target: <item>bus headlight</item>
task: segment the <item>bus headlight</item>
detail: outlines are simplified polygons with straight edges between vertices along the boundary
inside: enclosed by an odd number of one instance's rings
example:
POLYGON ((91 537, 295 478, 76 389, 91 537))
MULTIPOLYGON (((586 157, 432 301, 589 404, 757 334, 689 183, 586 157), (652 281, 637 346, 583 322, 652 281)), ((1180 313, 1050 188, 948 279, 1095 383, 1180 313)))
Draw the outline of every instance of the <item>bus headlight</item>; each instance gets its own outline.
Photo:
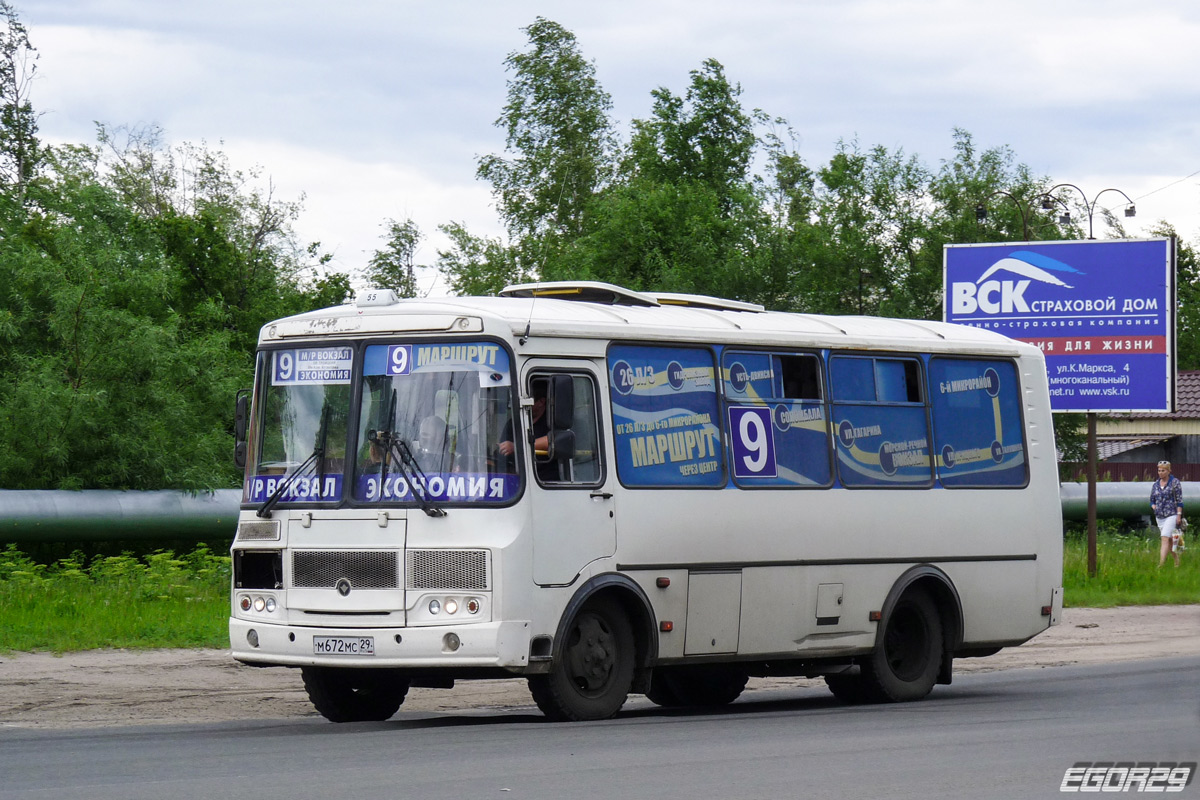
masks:
POLYGON ((418 625, 441 625, 459 623, 476 623, 488 621, 490 617, 489 598, 485 596, 454 594, 434 594, 430 593, 418 597, 408 613, 409 624, 418 625))

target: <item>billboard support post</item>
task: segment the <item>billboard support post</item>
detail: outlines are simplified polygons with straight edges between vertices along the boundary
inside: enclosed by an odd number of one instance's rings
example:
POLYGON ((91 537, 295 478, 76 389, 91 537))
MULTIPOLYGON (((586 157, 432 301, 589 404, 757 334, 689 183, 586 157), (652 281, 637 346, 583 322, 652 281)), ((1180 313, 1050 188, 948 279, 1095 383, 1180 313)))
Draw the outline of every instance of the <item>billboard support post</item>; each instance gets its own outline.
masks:
POLYGON ((1088 490, 1087 515, 1087 540, 1088 554, 1087 568, 1089 578, 1096 578, 1097 568, 1097 482, 1098 460, 1097 435, 1097 416, 1095 412, 1088 412, 1087 417, 1088 424, 1087 439, 1087 468, 1088 490))

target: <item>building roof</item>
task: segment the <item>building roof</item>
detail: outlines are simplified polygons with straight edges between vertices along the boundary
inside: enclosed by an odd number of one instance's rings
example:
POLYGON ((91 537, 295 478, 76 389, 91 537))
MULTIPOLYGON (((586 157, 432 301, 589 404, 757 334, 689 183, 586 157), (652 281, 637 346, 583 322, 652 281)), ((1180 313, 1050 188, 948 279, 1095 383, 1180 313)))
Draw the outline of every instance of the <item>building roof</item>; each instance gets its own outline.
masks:
POLYGON ((1132 450, 1147 446, 1161 444, 1176 437, 1172 435, 1139 436, 1097 435, 1097 451, 1098 459, 1102 461, 1132 450))
POLYGON ((1176 420, 1191 419, 1200 419, 1200 370, 1178 371, 1176 377, 1176 413, 1169 414, 1154 412, 1141 412, 1125 414, 1113 414, 1104 416, 1116 419, 1172 419, 1176 420))

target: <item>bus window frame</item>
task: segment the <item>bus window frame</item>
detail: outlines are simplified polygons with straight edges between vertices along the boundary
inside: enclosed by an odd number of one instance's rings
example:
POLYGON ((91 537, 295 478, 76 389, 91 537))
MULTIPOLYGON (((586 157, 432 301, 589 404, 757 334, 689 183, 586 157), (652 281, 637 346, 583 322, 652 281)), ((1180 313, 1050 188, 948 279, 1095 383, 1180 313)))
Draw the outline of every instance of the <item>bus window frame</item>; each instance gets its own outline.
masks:
POLYGON ((729 452, 726 441, 726 428, 723 418, 725 411, 722 398, 723 394, 720 353, 721 346, 700 342, 678 341, 661 341, 638 339, 609 339, 606 345, 604 358, 605 370, 605 405, 609 418, 613 417, 613 409, 611 377, 613 364, 611 355, 613 347, 643 347, 663 349, 702 350, 710 355, 714 372, 714 392, 716 403, 716 419, 712 422, 717 429, 717 437, 721 452, 721 482, 712 486, 677 484, 628 484, 622 475, 616 453, 618 446, 616 439, 615 422, 613 422, 613 468, 619 485, 624 489, 635 491, 649 490, 654 491, 710 491, 723 490, 733 484, 728 458, 729 452))
POLYGON ((928 360, 932 354, 924 350, 915 350, 910 352, 845 350, 831 348, 824 351, 826 355, 829 416, 834 456, 835 487, 852 491, 903 491, 941 489, 933 451, 932 413, 928 383, 928 360), (834 414, 835 406, 854 406, 878 408, 914 409, 922 408, 924 413, 926 442, 929 461, 929 479, 922 483, 868 484, 847 484, 842 478, 841 462, 837 457, 838 442, 834 414), (836 358, 868 359, 872 361, 876 397, 875 401, 859 400, 834 400, 832 360, 836 358), (917 386, 922 397, 920 401, 880 401, 877 374, 874 370, 874 362, 880 360, 913 362, 918 365, 917 386))
MULTIPOLYGON (((972 490, 1019 490, 1029 488, 1031 477, 1028 430, 1025 404, 1022 400, 1024 388, 1020 366, 1016 358, 997 355, 972 355, 932 353, 927 356, 930 363, 935 359, 981 362, 999 362, 1007 364, 1012 368, 1016 383, 1016 405, 1020 425, 1024 474, 1024 482, 1018 485, 961 485, 945 484, 942 480, 941 473, 935 464, 934 468, 938 487, 949 491, 972 490)), ((933 413, 932 386, 928 386, 930 393, 929 409, 931 438, 930 442, 931 454, 936 440, 935 426, 936 418, 933 413)), ((929 367, 927 363, 927 375, 929 367)))
MULTIPOLYGON (((314 342, 309 340, 280 342, 258 347, 255 356, 255 383, 250 406, 247 463, 242 472, 244 498, 246 482, 253 479, 249 472, 257 466, 261 451, 261 438, 265 433, 263 421, 260 417, 265 411, 262 405, 271 384, 269 373, 269 355, 276 351, 331 347, 348 347, 352 348, 350 392, 346 430, 345 453, 351 453, 357 422, 357 383, 360 377, 360 340, 331 339, 327 341, 314 342)), ((282 500, 275 504, 275 508, 304 511, 336 509, 345 507, 351 494, 350 485, 343 469, 343 487, 341 499, 334 501, 319 501, 299 502, 282 500)), ((239 508, 255 509, 261 506, 262 502, 248 502, 243 499, 239 508)), ((347 454, 343 462, 351 461, 347 454)))
MULTIPOLYGON (((533 382, 538 379, 546 380, 556 375, 567 375, 571 377, 583 377, 589 381, 592 389, 592 404, 595 421, 596 448, 600 466, 598 480, 593 482, 565 481, 548 482, 542 480, 538 473, 537 455, 530 441, 531 428, 527 431, 525 427, 526 415, 522 412, 515 415, 520 417, 520 433, 514 432, 520 464, 525 464, 523 451, 528 448, 530 455, 530 476, 539 488, 550 491, 587 489, 594 490, 605 485, 607 481, 608 461, 605 445, 604 415, 601 408, 600 384, 594 369, 582 366, 558 367, 548 364, 538 363, 525 374, 522 383, 528 397, 533 398, 533 382)), ((546 416, 550 416, 549 398, 547 398, 546 416)))
MULTIPOLYGON (((510 406, 515 420, 519 413, 519 400, 516 393, 518 364, 514 353, 506 340, 493 335, 475 334, 461 334, 446 338, 436 335, 414 336, 381 336, 356 341, 359 347, 352 376, 353 389, 350 431, 351 443, 357 446, 361 410, 362 382, 366 380, 363 367, 367 348, 371 346, 402 344, 434 344, 473 341, 498 345, 507 354, 509 361, 509 384, 510 406)), ((438 508, 451 509, 498 509, 511 507, 519 503, 524 495, 528 484, 528 477, 518 465, 518 487, 512 498, 503 502, 485 503, 442 500, 433 501, 438 508)), ((354 498, 353 486, 345 495, 345 507, 356 509, 393 509, 420 510, 420 504, 415 501, 359 500, 354 498)))
MULTIPOLYGON (((728 482, 740 490, 753 491, 825 490, 838 486, 838 474, 836 460, 836 445, 832 424, 832 409, 828 388, 828 370, 825 354, 828 350, 735 345, 722 347, 718 364, 721 377, 721 422, 725 422, 731 407, 751 406, 755 404, 745 399, 739 399, 727 393, 728 382, 725 378, 726 356, 742 353, 773 356, 812 357, 817 365, 817 388, 822 397, 816 398, 773 397, 764 399, 762 404, 769 408, 776 404, 784 402, 817 402, 821 405, 825 419, 825 450, 830 480, 822 484, 748 484, 743 481, 755 479, 738 478, 731 467, 726 468, 728 482)), ((725 450, 725 458, 727 465, 733 458, 731 437, 728 442, 723 435, 722 445, 725 450)))

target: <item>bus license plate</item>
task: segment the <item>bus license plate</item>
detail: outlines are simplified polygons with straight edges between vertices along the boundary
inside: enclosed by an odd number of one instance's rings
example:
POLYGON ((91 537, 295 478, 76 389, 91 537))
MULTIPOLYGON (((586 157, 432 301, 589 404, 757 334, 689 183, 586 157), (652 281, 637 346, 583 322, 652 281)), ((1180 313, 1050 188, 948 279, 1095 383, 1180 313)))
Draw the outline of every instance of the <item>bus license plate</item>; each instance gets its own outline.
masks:
POLYGON ((374 641, 373 637, 313 636, 314 655, 337 655, 370 656, 375 655, 374 641))

